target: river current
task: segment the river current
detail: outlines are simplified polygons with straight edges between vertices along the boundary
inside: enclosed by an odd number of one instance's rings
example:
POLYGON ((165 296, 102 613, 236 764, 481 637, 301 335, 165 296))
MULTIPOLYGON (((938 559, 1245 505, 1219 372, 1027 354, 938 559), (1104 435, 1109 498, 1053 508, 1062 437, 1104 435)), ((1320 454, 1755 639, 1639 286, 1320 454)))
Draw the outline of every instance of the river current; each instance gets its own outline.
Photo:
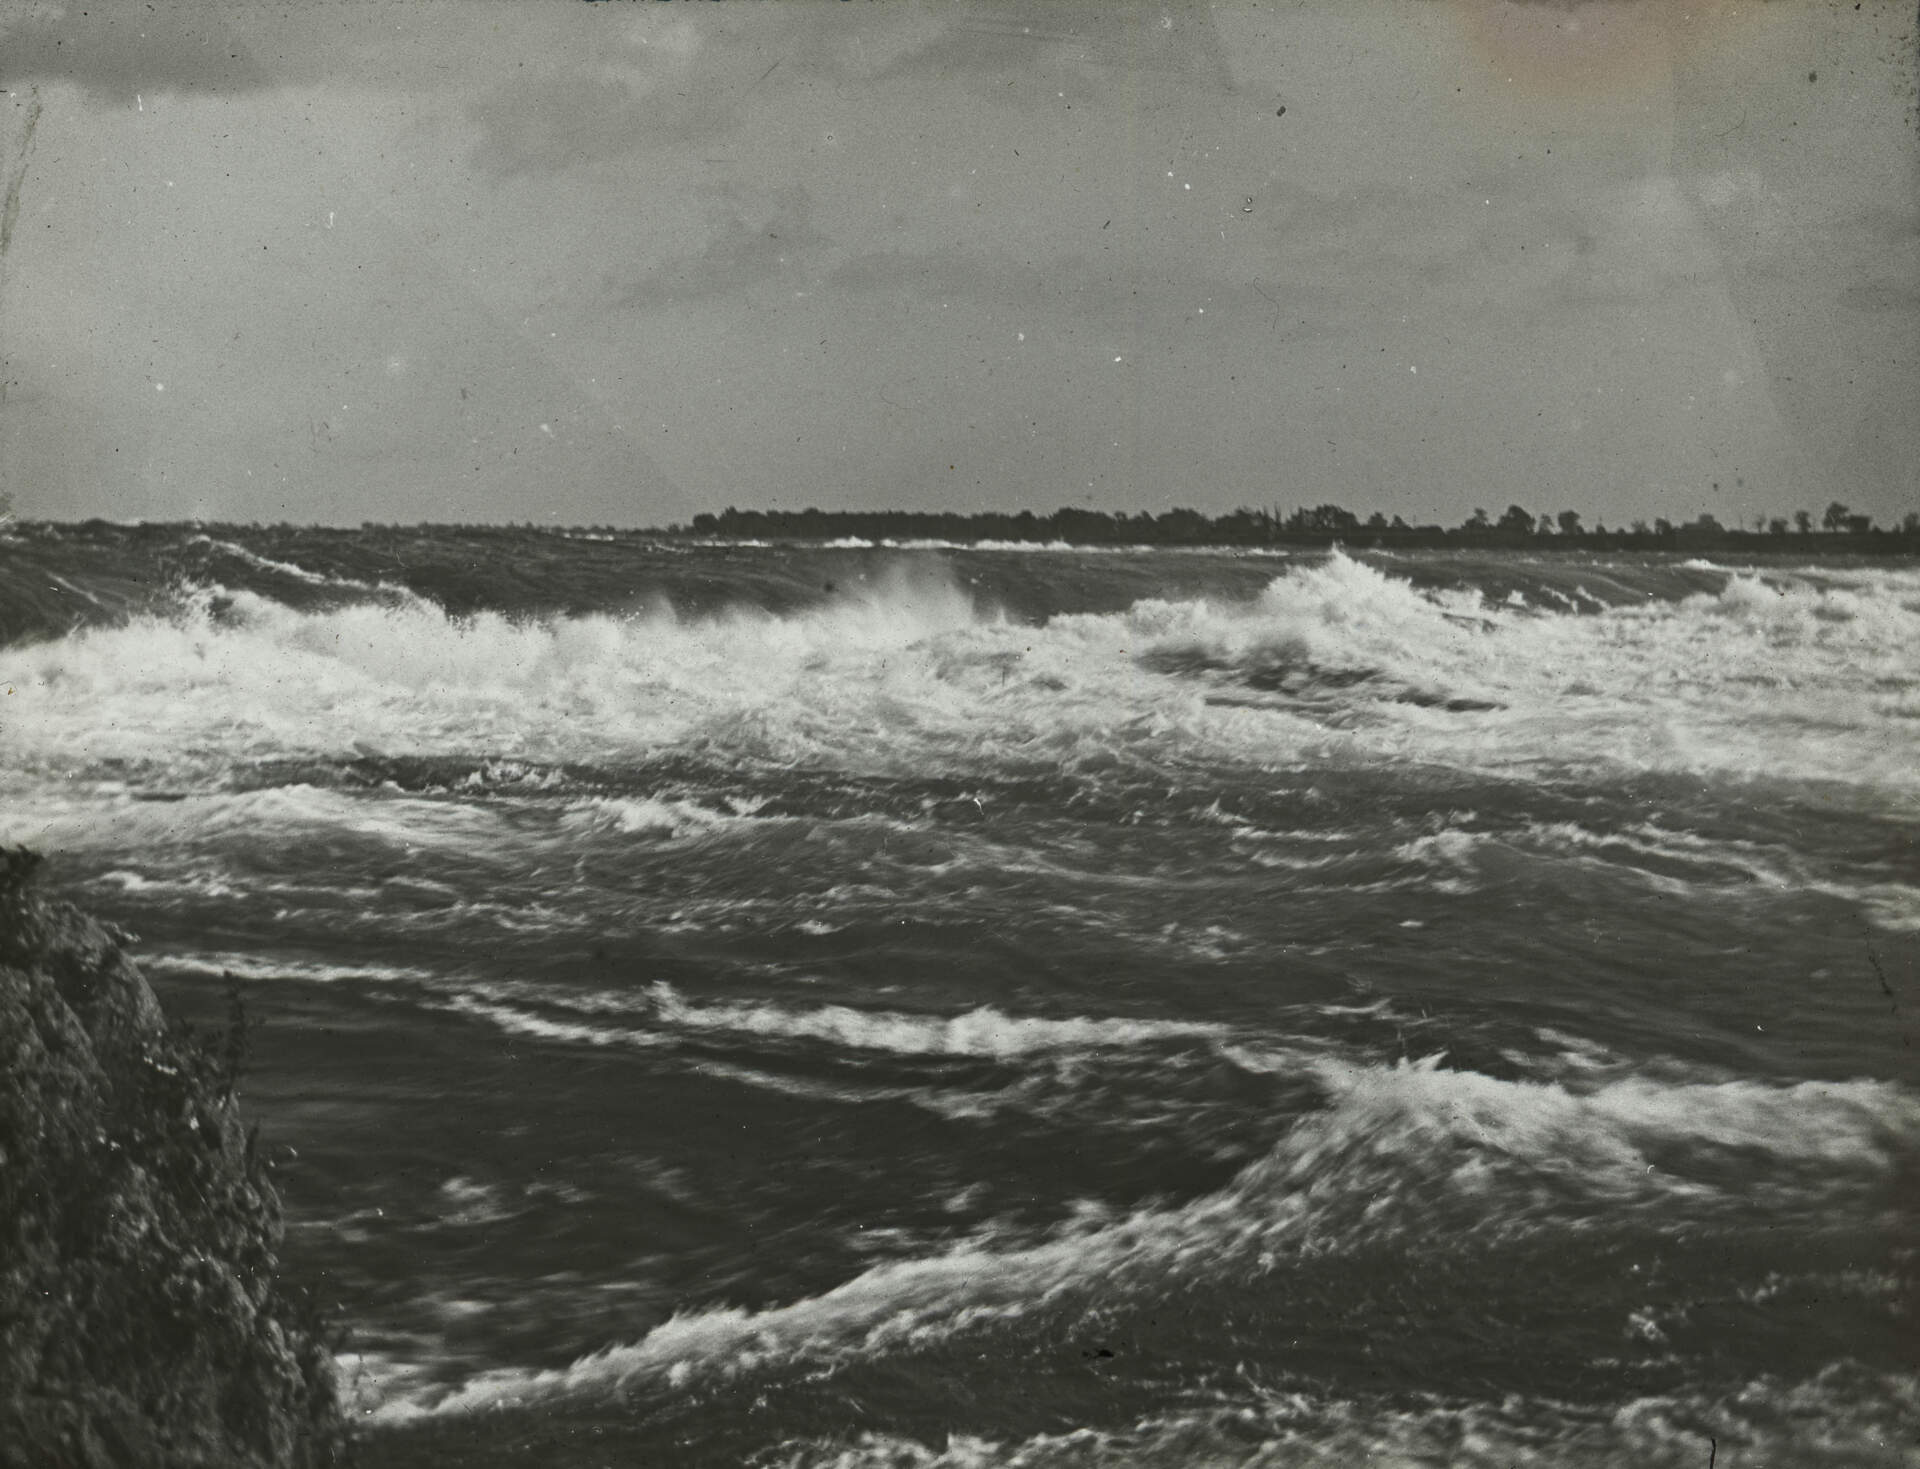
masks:
POLYGON ((1920 1077, 1913 1044, 1920 1005, 1920 572, 1907 562, 1719 564, 1657 556, 720 545, 549 531, 123 528, 0 529, 0 839, 47 852, 49 887, 139 935, 134 954, 172 1010, 218 1020, 231 975, 255 1024, 243 1102, 278 1155, 290 1271, 340 1308, 345 1376, 370 1464, 1143 1465, 1910 1465, 1920 1448, 1920 1077))

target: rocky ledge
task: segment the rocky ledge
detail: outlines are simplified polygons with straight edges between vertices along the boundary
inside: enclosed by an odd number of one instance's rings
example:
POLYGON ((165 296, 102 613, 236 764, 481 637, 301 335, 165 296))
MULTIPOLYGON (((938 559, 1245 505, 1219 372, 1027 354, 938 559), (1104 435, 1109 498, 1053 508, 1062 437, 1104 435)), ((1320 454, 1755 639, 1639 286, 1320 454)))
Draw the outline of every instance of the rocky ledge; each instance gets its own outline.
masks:
POLYGON ((35 891, 33 853, 0 848, 0 1463, 8 1469, 326 1465, 340 1458, 346 1434, 324 1331, 314 1308, 276 1278, 281 1204, 233 1096, 244 1028, 207 1041, 170 1022, 114 931, 35 891))

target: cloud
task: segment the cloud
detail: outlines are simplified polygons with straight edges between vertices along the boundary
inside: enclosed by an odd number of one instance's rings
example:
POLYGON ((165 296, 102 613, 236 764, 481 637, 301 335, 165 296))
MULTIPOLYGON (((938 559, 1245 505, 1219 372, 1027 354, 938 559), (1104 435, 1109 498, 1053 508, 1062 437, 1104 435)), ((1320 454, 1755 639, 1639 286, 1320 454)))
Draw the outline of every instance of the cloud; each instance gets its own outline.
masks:
POLYGON ((925 251, 872 252, 850 257, 827 275, 828 285, 853 294, 906 294, 928 303, 967 302, 1013 318, 1031 312, 1041 320, 1065 319, 1096 332, 1166 334, 1191 317, 1206 315, 1223 322, 1257 322, 1279 340, 1328 335, 1326 293, 1277 282, 1265 283, 1185 271, 1173 279, 1131 262, 1103 263, 1080 253, 1034 262, 1007 255, 949 246, 925 251))
POLYGON ((1872 208, 1858 211, 1847 219, 1847 231, 1870 251, 1893 250, 1912 252, 1920 245, 1920 212, 1913 209, 1872 208))
POLYGON ((471 117, 482 133, 473 151, 476 162, 485 171, 496 176, 551 173, 628 152, 646 138, 648 117, 641 100, 626 81, 585 69, 543 68, 492 90, 471 108, 471 117))
POLYGON ((115 105, 133 102, 137 94, 230 94, 260 89, 273 81, 213 10, 184 8, 170 13, 70 7, 56 16, 32 16, 0 32, 0 85, 10 89, 25 85, 66 82, 79 88, 95 101, 115 105))
POLYGON ((696 23, 649 8, 636 13, 628 23, 624 39, 627 46, 667 58, 673 63, 683 65, 691 62, 702 48, 704 32, 696 23))
POLYGON ((701 248, 669 257, 637 279, 616 288, 611 304, 616 309, 642 309, 741 293, 784 275, 797 281, 814 279, 813 260, 834 242, 812 224, 813 201, 803 186, 796 184, 758 196, 732 186, 716 189, 708 222, 709 238, 701 248))
POLYGON ((971 6, 937 35, 895 58, 877 75, 881 78, 954 75, 959 72, 986 73, 1002 80, 1010 72, 1038 69, 1124 73, 1131 83, 1143 71, 1173 72, 1191 84, 1232 91, 1232 77, 1207 7, 1187 1, 1164 6, 1117 5, 1108 0, 1057 0, 1043 7, 1013 10, 999 5, 971 6))
POLYGON ((1910 281, 1869 281, 1848 287, 1839 293, 1840 304, 1851 310, 1880 315, 1896 315, 1920 318, 1920 286, 1910 281))
POLYGON ((625 25, 589 35, 597 43, 588 56, 517 66, 509 79, 490 88, 469 110, 481 134, 473 155, 479 167, 497 177, 553 173, 648 148, 710 136, 731 125, 740 90, 707 73, 739 70, 739 57, 706 65, 704 31, 691 23, 644 12, 625 25))

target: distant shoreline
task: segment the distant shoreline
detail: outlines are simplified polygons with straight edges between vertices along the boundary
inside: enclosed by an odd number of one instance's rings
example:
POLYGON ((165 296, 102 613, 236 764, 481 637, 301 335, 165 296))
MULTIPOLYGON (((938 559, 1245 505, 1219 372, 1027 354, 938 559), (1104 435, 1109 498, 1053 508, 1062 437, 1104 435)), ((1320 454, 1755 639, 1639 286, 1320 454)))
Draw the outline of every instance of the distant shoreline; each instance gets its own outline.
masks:
POLYGON ((170 537, 186 528, 210 536, 268 528, 347 536, 371 533, 453 533, 478 538, 533 534, 617 540, 643 539, 694 544, 781 544, 836 549, 994 549, 1217 550, 1234 549, 1387 551, 1420 550, 1576 553, 1643 552, 1699 555, 1714 552, 1756 556, 1920 557, 1920 527, 1749 531, 1696 523, 1641 529, 1520 530, 1510 525, 1301 527, 1276 518, 1229 516, 1211 519, 1180 511, 1157 517, 1066 511, 1047 516, 993 514, 960 516, 928 512, 729 511, 663 527, 599 525, 545 525, 529 522, 364 522, 357 527, 287 522, 161 521, 117 522, 99 518, 69 522, 17 519, 0 523, 0 536, 29 540, 70 531, 111 536, 133 542, 170 537))
POLYGON ((1771 519, 1763 530, 1725 527, 1708 515, 1686 523, 1634 521, 1627 529, 1587 528, 1575 511, 1539 517, 1514 504, 1496 522, 1481 511, 1462 526, 1414 525, 1377 513, 1366 521, 1336 504, 1298 509, 1283 517, 1275 510, 1240 509, 1214 518, 1186 509, 1128 515, 1066 507, 1047 515, 986 513, 728 510, 669 527, 666 534, 704 539, 835 540, 1050 543, 1078 546, 1144 546, 1399 549, 1512 549, 1566 551, 1722 551, 1886 555, 1920 554, 1920 512, 1907 515, 1899 529, 1875 529, 1870 519, 1837 502, 1829 506, 1817 531, 1810 512, 1771 519))

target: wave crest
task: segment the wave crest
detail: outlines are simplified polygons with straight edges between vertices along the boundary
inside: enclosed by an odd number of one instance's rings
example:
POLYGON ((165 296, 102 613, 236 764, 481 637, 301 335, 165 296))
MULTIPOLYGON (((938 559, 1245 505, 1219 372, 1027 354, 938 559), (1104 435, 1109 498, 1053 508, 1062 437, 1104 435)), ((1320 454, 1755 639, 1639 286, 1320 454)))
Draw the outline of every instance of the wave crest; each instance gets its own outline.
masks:
POLYGON ((1632 1077, 1580 1091, 1556 1083, 1514 1082, 1443 1069, 1437 1057, 1388 1067, 1313 1062, 1328 1104, 1303 1118, 1223 1189, 1184 1205, 1142 1209, 1115 1218, 1091 1206, 1050 1241, 1021 1250, 998 1249, 991 1234, 965 1240, 943 1253, 882 1264, 819 1296, 760 1311, 720 1307, 676 1316, 632 1344, 607 1347, 559 1370, 485 1370, 448 1389, 399 1379, 362 1385, 368 1413, 381 1423, 625 1392, 648 1384, 673 1389, 809 1364, 821 1368, 934 1345, 1024 1316, 1062 1309, 1075 1315, 1183 1288, 1182 1282, 1248 1280, 1383 1241, 1422 1254, 1449 1247, 1449 1241, 1611 1227, 1614 1220, 1659 1219, 1666 1230, 1697 1227, 1704 1218, 1766 1214, 1780 1223, 1858 1206, 1920 1142, 1920 1103, 1892 1084, 1869 1082, 1778 1087, 1752 1082, 1663 1084, 1632 1077))
POLYGON ((426 603, 358 603, 300 612, 254 593, 6 652, 11 759, 49 768, 224 750, 228 759, 345 757, 369 747, 404 757, 619 763, 674 752, 887 774, 929 768, 973 772, 1130 760, 1161 770, 1198 763, 1407 759, 1502 774, 1532 771, 1678 772, 1850 784, 1920 803, 1920 768, 1906 758, 1920 694, 1908 652, 1920 639, 1920 610, 1896 572, 1834 585, 1732 577, 1719 592, 1577 616, 1488 603, 1475 589, 1427 589, 1340 555, 1278 575, 1251 601, 1140 599, 1124 612, 1063 614, 1041 624, 1013 620, 960 582, 951 564, 908 561, 785 617, 749 608, 693 617, 662 610, 514 619, 489 611, 457 619, 426 603))

